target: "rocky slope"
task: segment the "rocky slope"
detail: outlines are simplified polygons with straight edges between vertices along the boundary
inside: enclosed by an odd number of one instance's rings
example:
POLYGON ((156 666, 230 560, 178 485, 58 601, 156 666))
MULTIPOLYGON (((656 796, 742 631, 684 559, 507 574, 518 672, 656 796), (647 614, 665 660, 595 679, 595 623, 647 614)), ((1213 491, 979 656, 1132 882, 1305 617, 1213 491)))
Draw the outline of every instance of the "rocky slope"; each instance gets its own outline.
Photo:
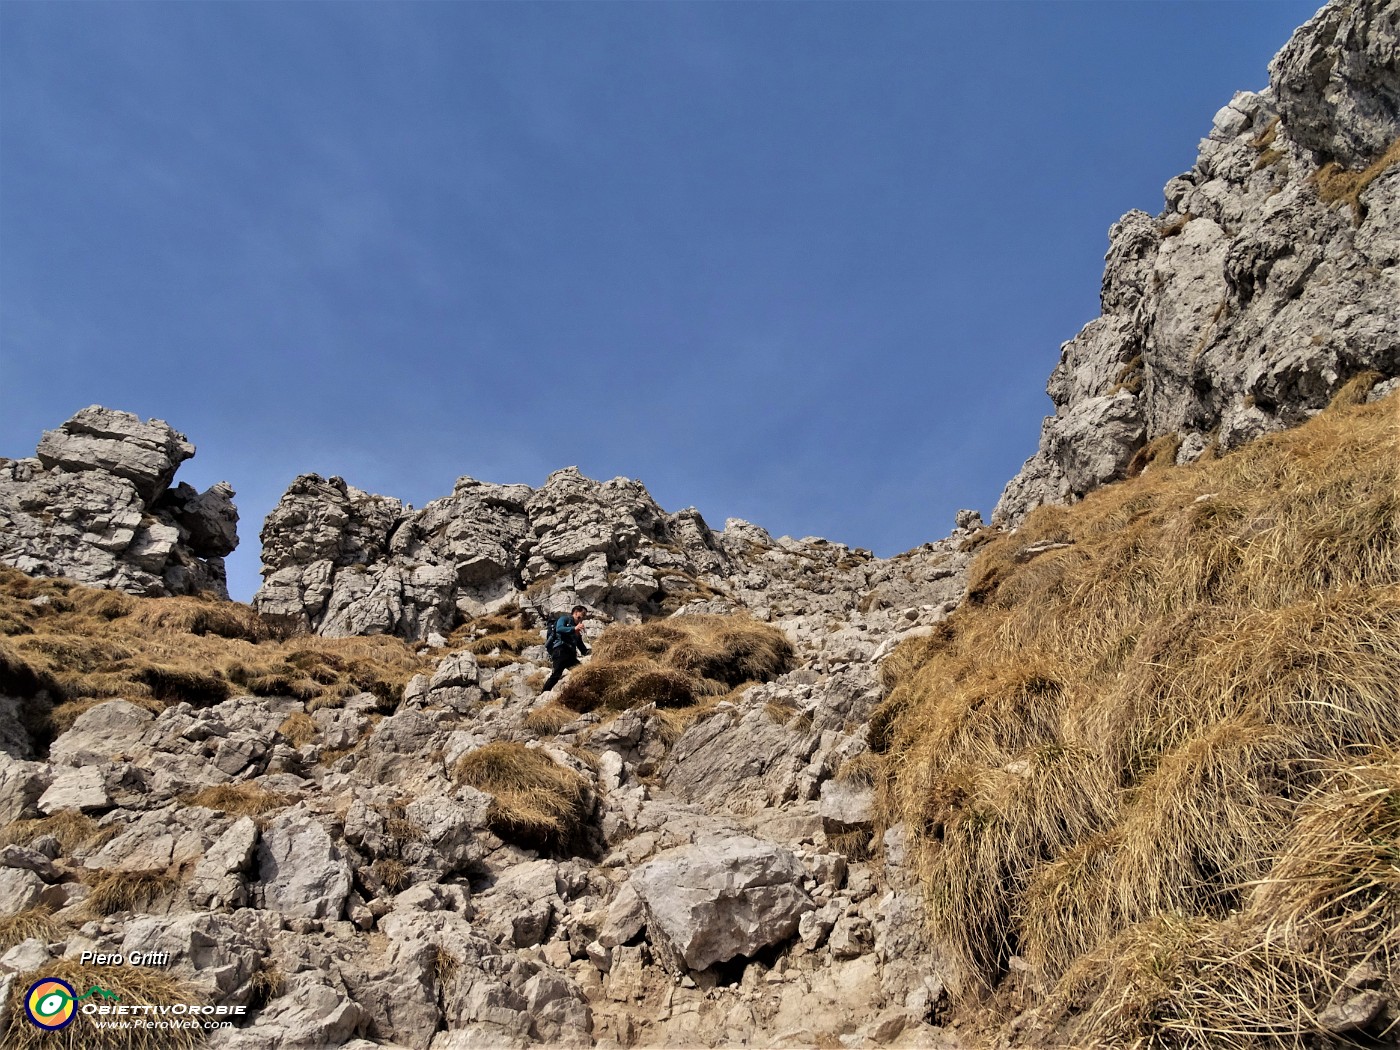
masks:
MULTIPOLYGON (((896 632, 931 628, 945 613, 938 579, 921 604, 835 619, 825 610, 779 621, 796 644, 795 670, 736 694, 682 726, 652 704, 614 716, 576 714, 550 732, 529 719, 547 704, 537 694, 541 646, 504 665, 453 650, 408 683, 391 714, 374 694, 310 703, 287 696, 241 696, 209 707, 178 703, 157 712, 119 698, 87 706, 41 761, 0 753, 0 913, 49 913, 55 926, 0 953, 0 1002, 27 975, 84 952, 170 951, 169 970, 211 1003, 253 1006, 252 1024, 214 1035, 214 1045, 261 1048, 338 1046, 357 1036, 406 1047, 565 1045, 808 1045, 845 1034, 854 1044, 933 1043, 942 986, 918 931, 919 898, 894 831, 870 861, 873 787, 858 775, 868 713, 881 696, 872 659, 896 632), (578 779, 582 833, 567 847, 525 846, 495 820, 492 795, 462 780, 462 759, 511 744, 578 779)), ((32 605, 27 621, 36 636, 76 595, 32 605)))
POLYGON ((107 587, 138 595, 159 596, 208 592, 227 598, 223 557, 237 548, 237 515, 230 485, 221 482, 200 494, 185 483, 170 487, 179 465, 195 455, 195 447, 162 420, 142 422, 132 414, 90 405, 41 438, 35 457, 0 461, 0 562, 34 575, 65 576, 91 586, 107 587))
MULTIPOLYGON (((248 1010, 236 1027, 209 1033, 210 1045, 237 1048, 590 1046, 975 1046, 947 1018, 950 953, 924 933, 924 892, 904 827, 877 830, 870 714, 885 695, 879 665, 900 639, 936 634, 964 592, 969 559, 988 534, 965 512, 950 537, 890 560, 815 539, 778 539, 740 520, 713 531, 694 510, 666 513, 635 480, 593 481, 568 468, 537 489, 460 479, 452 494, 419 510, 314 474, 297 478, 263 528, 265 583, 248 624, 212 630, 190 613, 191 666, 179 665, 180 634, 164 637, 161 664, 140 670, 147 694, 125 695, 99 665, 131 662, 137 635, 181 602, 114 599, 48 580, 0 580, 0 1039, 37 1039, 16 1005, 29 983, 90 953, 168 952, 160 972, 201 1002, 248 1010), (794 647, 789 670, 683 710, 649 701, 619 712, 569 710, 537 693, 547 662, 535 627, 501 627, 578 601, 617 624, 734 612, 780 630, 794 647), (36 652, 53 661, 96 660, 63 683, 24 663, 36 652), (390 661, 407 672, 354 687, 353 661, 390 661), (550 819, 552 805, 564 812, 569 834, 525 833, 550 819), (45 734, 23 722, 61 698, 45 734), (298 638, 268 640, 266 623, 298 638)), ((1169 212, 1156 220, 1135 212, 1114 228, 1101 316, 1068 345, 1050 385, 1058 410, 1036 455, 1004 495, 998 517, 1013 524, 1039 503, 1071 500, 1152 460, 1188 460, 1305 418, 1355 373, 1396 374, 1395 166, 1379 163, 1396 134, 1396 5, 1359 2, 1329 6, 1280 53, 1267 92, 1237 97, 1218 117, 1195 170, 1168 186, 1169 212), (1332 162, 1372 172, 1352 203, 1328 201, 1332 162)), ((200 496, 167 488, 191 446, 167 427, 92 408, 46 439, 38 458, 0 467, 5 561, 36 577, 56 574, 143 594, 185 593, 222 577, 218 559, 236 540, 226 486, 200 496)), ((1027 566, 1072 544, 1057 537, 1016 550, 1027 566)), ((156 994, 133 984, 132 1003, 156 994)))
POLYGON ((1154 462, 1188 462, 1299 422, 1321 409, 1352 376, 1372 369, 1392 385, 1400 370, 1400 73, 1400 30, 1395 3, 1383 0, 1330 4, 1296 34, 1270 65, 1270 87, 1239 94, 1217 113, 1193 168, 1166 184, 1166 208, 1155 217, 1134 210, 1113 227, 1102 287, 1102 314, 1065 345, 1047 388, 1057 411, 1043 423, 1039 449, 1005 489, 993 518, 1012 525, 1038 504, 1068 502, 1154 462))

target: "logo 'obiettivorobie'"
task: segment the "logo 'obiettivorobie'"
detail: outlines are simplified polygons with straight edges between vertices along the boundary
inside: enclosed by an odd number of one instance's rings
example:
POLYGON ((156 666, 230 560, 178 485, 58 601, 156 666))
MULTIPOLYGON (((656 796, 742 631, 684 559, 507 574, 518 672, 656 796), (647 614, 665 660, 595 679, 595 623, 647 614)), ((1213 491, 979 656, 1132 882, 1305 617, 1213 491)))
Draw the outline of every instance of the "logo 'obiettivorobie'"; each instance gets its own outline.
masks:
POLYGON ((76 1015, 76 993, 70 984, 57 978, 42 978, 30 987, 24 1001, 26 1015, 31 1023, 42 1029, 53 1031, 62 1029, 71 1023, 76 1015))

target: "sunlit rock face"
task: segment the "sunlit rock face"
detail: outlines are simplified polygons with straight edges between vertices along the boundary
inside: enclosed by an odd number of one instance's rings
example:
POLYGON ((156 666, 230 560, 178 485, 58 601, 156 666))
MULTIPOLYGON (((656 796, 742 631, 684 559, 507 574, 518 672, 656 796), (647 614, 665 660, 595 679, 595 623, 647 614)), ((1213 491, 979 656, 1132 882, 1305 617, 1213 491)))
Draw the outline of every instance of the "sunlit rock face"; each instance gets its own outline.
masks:
POLYGON ((41 438, 35 457, 0 461, 0 562, 37 576, 65 576, 89 586, 115 589, 138 595, 165 596, 206 592, 227 598, 224 557, 236 548, 238 512, 232 500, 235 491, 223 481, 200 493, 183 483, 170 487, 180 464, 194 456, 196 447, 162 420, 142 421, 132 414, 90 405, 41 438))
POLYGON ((1223 451, 1308 418, 1359 373, 1379 372, 1383 392, 1400 372, 1400 151, 1400 70, 1394 58, 1400 48, 1394 5, 1377 1, 1329 6, 1298 31, 1270 65, 1270 86, 1257 93, 1241 92, 1216 114, 1192 169, 1167 183, 1165 209, 1155 217, 1132 211, 1112 228, 1101 293, 1102 313, 1065 345, 1047 386, 1056 412, 1044 421, 1039 449, 1004 490, 994 519, 1012 525, 1038 504, 1072 501, 1151 462, 1190 462, 1208 450, 1223 451))

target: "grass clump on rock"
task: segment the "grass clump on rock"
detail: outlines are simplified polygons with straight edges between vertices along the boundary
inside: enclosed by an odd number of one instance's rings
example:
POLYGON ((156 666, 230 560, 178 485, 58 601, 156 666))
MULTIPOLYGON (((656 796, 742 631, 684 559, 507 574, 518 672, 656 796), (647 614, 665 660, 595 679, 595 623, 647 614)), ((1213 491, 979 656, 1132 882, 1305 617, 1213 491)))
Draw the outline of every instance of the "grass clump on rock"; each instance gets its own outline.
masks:
POLYGON ((490 794, 494 800, 488 815, 488 825, 501 839, 524 847, 554 853, 570 850, 583 840, 593 801, 586 777, 553 761, 545 752, 516 742, 492 742, 459 758, 453 770, 455 780, 490 794))
POLYGON ((12 845, 27 846, 43 836, 54 836, 63 854, 67 856, 80 849, 96 849, 118 835, 123 829, 116 823, 101 827, 97 820, 76 809, 67 809, 45 817, 29 819, 23 818, 11 822, 0 829, 0 847, 12 845))
POLYGON ((744 616, 695 615, 674 617, 639 625, 612 626, 598 638, 590 662, 570 672, 559 693, 558 702, 568 709, 581 713, 600 709, 614 712, 651 703, 661 707, 690 707, 707 698, 721 696, 749 682, 770 680, 790 669, 794 648, 781 630, 744 616))
POLYGON ((47 907, 34 907, 18 912, 0 916, 0 954, 29 939, 36 938, 46 942, 50 942, 60 939, 63 927, 52 917, 52 912, 47 907))
POLYGON ((210 810, 224 812, 234 816, 261 816, 294 803, 297 799, 291 795, 269 791, 255 784, 245 783, 214 785, 180 797, 180 801, 186 805, 202 807, 210 810))
POLYGON ((180 701, 204 708, 243 694, 293 697, 313 708, 340 706, 346 698, 366 691, 377 698, 380 711, 394 710, 410 677, 433 667, 437 655, 420 657, 409 643, 391 636, 324 638, 312 635, 287 636, 245 604, 205 597, 141 598, 83 587, 69 580, 34 578, 0 565, 0 693, 21 700, 20 721, 40 750, 92 705, 118 697, 156 713, 180 701))
POLYGON ((84 903, 89 914, 98 918, 121 912, 148 911, 169 898, 180 885, 177 878, 163 871, 95 870, 84 875, 92 890, 84 903))
MULTIPOLYGON (((81 997, 95 987, 119 998, 120 1005, 129 1007, 191 1005, 204 1005, 204 999, 188 986, 154 968, 131 966, 91 966, 72 959, 58 959, 47 962, 38 970, 17 976, 11 987, 8 1008, 10 1023, 5 1043, 6 1050, 191 1050, 205 1041, 200 1028, 137 1026, 126 1029, 97 1027, 92 1017, 81 1014, 60 1031, 47 1031, 25 1020, 24 1002, 27 991, 35 982, 45 978, 63 980, 81 997)), ((87 1001, 105 1002, 96 997, 87 1001)), ((138 1021, 146 1014, 136 1013, 138 1021)))
POLYGON ((1046 1045, 1252 1047, 1382 1038, 1400 1006, 1400 684, 1400 420, 1395 397, 1370 405, 1339 404, 1302 426, 1192 467, 1163 466, 1092 494, 1074 507, 1043 507, 983 548, 970 570, 968 601, 932 635, 902 644, 881 668, 889 696, 871 718, 871 747, 884 754, 883 820, 905 822, 929 896, 931 925, 958 962, 958 999, 966 1007, 1003 985, 1014 957, 1048 993, 1039 1031, 1046 1045))

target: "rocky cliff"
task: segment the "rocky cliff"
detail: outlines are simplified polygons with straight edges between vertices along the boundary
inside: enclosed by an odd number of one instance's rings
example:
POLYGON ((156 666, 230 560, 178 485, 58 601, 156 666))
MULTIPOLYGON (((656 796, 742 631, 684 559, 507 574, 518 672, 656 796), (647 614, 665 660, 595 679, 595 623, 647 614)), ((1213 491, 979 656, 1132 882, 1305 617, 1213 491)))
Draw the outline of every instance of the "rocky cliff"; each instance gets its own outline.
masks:
POLYGON ((184 482, 170 488, 180 464, 196 455, 194 446, 162 420, 142 421, 128 413, 90 406, 41 438, 35 457, 16 460, 0 459, 0 562, 31 574, 65 576, 88 585, 152 596, 210 593, 227 598, 224 558, 238 544, 234 490, 222 481, 200 494, 184 482))
MULTIPOLYGON (((1063 516, 994 538, 966 511, 949 537, 889 560, 817 539, 777 538, 741 520, 714 531, 695 511, 665 512, 636 480, 593 481, 568 468, 536 488, 462 480, 422 510, 314 474, 297 478, 263 527, 265 582, 252 611, 232 603, 128 598, 41 577, 55 573, 149 594, 174 593, 235 543, 229 491, 170 491, 175 467, 194 450, 165 425, 91 408, 41 445, 39 458, 3 464, 5 559, 30 575, 0 568, 0 1038, 38 1046, 20 1011, 21 994, 41 975, 104 985, 133 1005, 179 999, 245 1013, 208 1043, 239 1050, 584 1046, 1052 1046, 1057 1023, 1017 1021, 994 1036, 950 1023, 950 994, 969 984, 955 940, 984 939, 1003 982, 991 1007, 1016 1012, 1046 999, 1045 971, 998 930, 1026 917, 1001 902, 1024 885, 997 843, 1043 864, 1045 836, 1094 835, 1099 824, 1069 825, 1052 791, 1091 801, 1103 785, 1080 774, 1085 753, 1128 732, 1133 713, 1186 721, 1147 699, 1129 711, 1095 681, 1066 695, 1108 708, 1067 748, 1049 731, 1060 690, 1044 670, 1059 659, 1098 675, 1130 646, 1078 660, 1070 646, 1099 644, 1106 628, 1082 622, 1094 588, 1066 587, 1054 614, 1025 597, 1056 586, 1067 568, 1138 594, 1125 560, 1088 553, 1103 536, 1136 545, 1150 494, 1100 502, 1093 530, 1063 516), (558 692, 539 695, 548 662, 533 613, 578 603, 613 622, 558 692), (954 685, 967 710, 894 733, 902 699, 888 693, 913 651, 949 657, 924 676, 930 691, 954 685), (937 942, 924 927, 931 869, 989 916, 937 942), (155 982, 144 967, 82 968, 82 955, 139 952, 165 954, 155 982), (908 783, 906 822, 882 828, 877 789, 899 775, 908 783), (966 810, 963 870, 934 851, 952 810, 966 810), (973 604, 1015 621, 981 636, 958 625, 973 604), (984 682, 990 651, 1046 637, 984 682), (1044 818, 1026 844, 1008 829, 1017 805, 1044 818), (961 612, 973 550, 990 550, 961 612)), ((1101 317, 1066 347, 1050 387, 1059 412, 998 511, 1007 523, 1168 458, 1184 462, 1304 419, 1357 374, 1376 398, 1396 371, 1395 220, 1396 6, 1358 3, 1329 6, 1278 57, 1269 91, 1238 97, 1217 118, 1196 170, 1169 185, 1167 215, 1130 215, 1114 229, 1101 317)), ((1244 469, 1266 440, 1176 486, 1186 493, 1150 524, 1185 545, 1202 528, 1239 564, 1263 565, 1309 601, 1313 593, 1262 540, 1280 525, 1246 500, 1274 499, 1270 472, 1244 469)), ((1346 986, 1307 1031, 1319 1038, 1384 1038, 1400 1008, 1392 977, 1350 964, 1333 975, 1346 986)), ((1379 626, 1330 663, 1363 664, 1373 738, 1393 741, 1394 675, 1366 670, 1393 641, 1394 605, 1346 595, 1356 617, 1379 626)), ((1346 532, 1372 573, 1392 555, 1394 507, 1382 482, 1386 442, 1357 445, 1350 417, 1327 414, 1334 447, 1367 450, 1366 498, 1382 508, 1346 532)), ((1162 683, 1180 622, 1146 633, 1126 614, 1115 621, 1145 653, 1126 673, 1145 690, 1162 683)), ((1214 834, 1216 766, 1174 765, 1197 823, 1214 834)), ((1162 855, 1231 882, 1215 905, 1228 912, 1241 888, 1210 845, 1162 855)), ((1291 646, 1310 631, 1279 628, 1268 636, 1305 684, 1328 669, 1291 646)), ((1161 986, 1160 944, 1143 948, 1144 989, 1161 986)), ((1310 438, 1298 430, 1295 454, 1276 474, 1307 470, 1310 438)), ((1087 878, 1085 894, 1111 915, 1118 897, 1087 878)), ((1365 912, 1355 928, 1369 952, 1381 920, 1365 912)), ((1331 707, 1313 693, 1297 710, 1324 722, 1331 707)), ((1277 828, 1277 811, 1248 811, 1249 829, 1277 828)), ((1379 434, 1384 407, 1354 410, 1379 434)), ((1158 823, 1168 839, 1184 821, 1165 809, 1158 823)), ((1201 631, 1226 623, 1210 608, 1195 616, 1201 631)), ((1185 678, 1183 711, 1205 692, 1185 678)), ((1219 748, 1255 738, 1226 727, 1219 748)))
POLYGON ((1044 421, 1039 449, 1005 489, 993 519, 1012 525, 1038 504, 1067 502, 1156 462, 1190 462, 1299 422, 1320 409, 1353 377, 1370 371, 1390 389, 1400 371, 1400 46, 1396 4, 1385 0, 1330 4, 1296 33, 1270 66, 1269 88, 1240 93, 1217 113, 1193 168, 1166 184, 1166 208, 1155 217, 1134 210, 1112 228, 1101 293, 1102 313, 1064 346, 1047 388, 1056 412, 1044 421))
POLYGON ((599 483, 570 468, 554 473, 540 489, 459 478, 452 494, 415 511, 397 500, 360 491, 339 478, 297 477, 267 520, 262 533, 265 583, 253 601, 260 613, 283 624, 331 637, 386 633, 412 639, 443 638, 469 617, 522 608, 540 613, 580 604, 628 623, 698 605, 711 609, 746 609, 766 619, 947 602, 959 596, 964 541, 981 519, 965 511, 950 537, 890 560, 816 538, 776 540, 758 526, 732 518, 721 533, 710 529, 698 511, 663 512, 639 481, 618 478, 599 483))

